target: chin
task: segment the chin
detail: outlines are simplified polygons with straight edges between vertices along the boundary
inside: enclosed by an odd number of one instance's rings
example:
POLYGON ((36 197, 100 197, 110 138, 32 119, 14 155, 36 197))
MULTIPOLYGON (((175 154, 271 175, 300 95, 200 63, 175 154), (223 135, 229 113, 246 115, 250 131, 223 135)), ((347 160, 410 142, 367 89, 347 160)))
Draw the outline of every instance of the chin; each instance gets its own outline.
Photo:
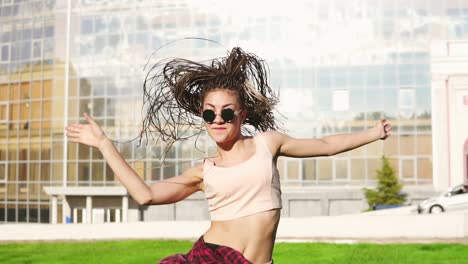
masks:
POLYGON ((226 141, 227 137, 227 135, 219 134, 218 134, 215 132, 213 133, 208 134, 210 135, 211 139, 217 143, 222 143, 226 141))
POLYGON ((221 131, 223 132, 215 131, 210 131, 210 133, 209 134, 213 141, 215 141, 217 143, 223 143, 228 141, 230 137, 229 136, 229 132, 227 131, 221 131))

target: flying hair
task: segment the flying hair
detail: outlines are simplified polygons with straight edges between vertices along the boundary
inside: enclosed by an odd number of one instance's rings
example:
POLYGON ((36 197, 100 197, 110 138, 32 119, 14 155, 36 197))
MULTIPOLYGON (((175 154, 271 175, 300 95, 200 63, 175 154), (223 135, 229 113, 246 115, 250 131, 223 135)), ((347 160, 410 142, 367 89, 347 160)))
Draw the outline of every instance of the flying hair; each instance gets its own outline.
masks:
MULTIPOLYGON (((204 98, 208 92, 219 89, 226 89, 237 93, 241 106, 247 114, 244 124, 253 127, 255 131, 260 132, 271 130, 281 130, 276 121, 273 112, 278 102, 278 97, 268 85, 268 69, 265 62, 252 53, 246 53, 240 47, 235 47, 224 57, 216 58, 207 62, 197 62, 181 58, 168 59, 160 61, 151 67, 145 78, 143 88, 143 108, 144 113, 143 128, 140 134, 140 144, 143 137, 158 141, 162 140, 169 148, 174 142, 197 136, 204 130, 204 124, 200 114, 204 98)), ((253 135, 254 131, 243 127, 242 132, 253 135)))

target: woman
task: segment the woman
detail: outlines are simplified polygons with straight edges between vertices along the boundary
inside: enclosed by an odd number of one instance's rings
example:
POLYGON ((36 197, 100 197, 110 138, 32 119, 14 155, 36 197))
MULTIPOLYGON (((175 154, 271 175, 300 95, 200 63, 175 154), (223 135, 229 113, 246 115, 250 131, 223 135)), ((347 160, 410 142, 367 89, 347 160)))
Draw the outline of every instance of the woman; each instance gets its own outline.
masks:
POLYGON ((144 122, 144 132, 158 131, 158 137, 176 139, 183 137, 176 133, 178 125, 196 127, 196 117, 202 117, 208 134, 217 145, 217 155, 187 170, 180 175, 148 186, 126 162, 96 122, 88 114, 84 114, 88 124, 72 124, 67 127, 67 135, 71 141, 98 148, 120 181, 139 204, 152 205, 175 203, 198 191, 204 192, 207 200, 211 217, 211 226, 197 242, 189 253, 170 256, 159 263, 273 263, 272 255, 281 209, 281 193, 276 162, 279 156, 296 157, 328 156, 350 150, 377 140, 390 136, 391 126, 386 120, 380 120, 375 127, 361 132, 329 136, 319 139, 295 139, 277 131, 272 112, 277 99, 268 85, 264 63, 254 55, 245 53, 240 48, 234 48, 228 56, 216 59, 209 65, 178 59, 165 63, 161 72, 148 79, 144 84, 153 83, 153 90, 145 91, 149 111, 144 122), (243 124, 250 125, 260 132, 254 136, 246 135, 243 124), (177 117, 176 124, 169 126, 160 121, 164 116, 177 117))

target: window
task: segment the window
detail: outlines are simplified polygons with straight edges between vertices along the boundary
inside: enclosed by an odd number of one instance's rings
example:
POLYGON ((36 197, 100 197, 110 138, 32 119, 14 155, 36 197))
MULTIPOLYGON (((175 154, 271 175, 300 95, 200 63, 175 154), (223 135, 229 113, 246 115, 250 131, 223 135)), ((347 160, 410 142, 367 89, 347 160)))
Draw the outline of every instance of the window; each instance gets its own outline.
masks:
POLYGON ((365 170, 366 168, 364 159, 358 159, 360 158, 356 159, 350 159, 351 170, 351 179, 354 180, 358 180, 360 181, 365 180, 366 172, 365 170))
POLYGON ((112 16, 109 20, 108 27, 110 32, 119 32, 121 26, 121 22, 119 17, 115 16, 112 16))
POLYGON ((11 14, 11 6, 4 6, 1 10, 1 16, 3 17, 10 16, 11 14))
POLYGON ((53 53, 54 49, 54 40, 52 39, 45 39, 43 43, 43 51, 45 59, 49 58, 53 58, 54 57, 53 53))
POLYGON ((290 180, 299 180, 300 178, 300 173, 299 175, 300 170, 300 166, 301 166, 298 160, 289 159, 286 161, 287 167, 287 179, 290 180))
POLYGON ((366 160, 367 164, 367 176, 366 180, 371 180, 373 181, 377 179, 377 170, 379 170, 381 168, 382 164, 381 159, 371 158, 370 158, 366 160))
POLYGON ((93 22, 92 18, 83 18, 81 21, 81 34, 89 34, 93 32, 93 22))
POLYGON ((414 89, 406 88, 402 88, 399 92, 399 108, 402 109, 408 109, 408 108, 412 109, 415 105, 415 93, 414 89))
POLYGON ((80 183, 88 183, 90 180, 90 172, 91 172, 89 164, 87 163, 81 162, 83 163, 79 163, 78 172, 79 179, 80 183))
POLYGON ((30 41, 26 41, 21 43, 21 54, 20 59, 23 60, 30 60, 31 56, 31 43, 30 41))
POLYGON ((321 158, 317 160, 318 172, 318 173, 317 177, 319 181, 325 181, 332 180, 332 169, 333 171, 332 165, 333 167, 332 160, 329 158, 321 158))
POLYGON ((451 192, 452 195, 456 195, 465 194, 467 191, 468 186, 466 185, 459 185, 461 186, 457 186, 452 189, 451 192))
POLYGON ((175 167, 176 169, 176 164, 175 162, 171 162, 165 161, 162 167, 163 175, 163 179, 166 179, 174 177, 176 174, 175 167))
POLYGON ((349 91, 347 90, 334 90, 333 93, 332 98, 333 96, 332 108, 333 106, 333 111, 348 111, 349 109, 349 91))
POLYGON ((105 22, 103 18, 99 17, 96 17, 94 21, 94 32, 97 33, 101 32, 106 31, 107 27, 107 23, 105 22))
POLYGON ((424 181, 432 182, 432 161, 428 158, 418 158, 417 162, 418 180, 419 182, 424 181))
POLYGON ((34 39, 38 39, 42 38, 43 32, 43 27, 37 27, 39 28, 34 28, 33 31, 33 37, 34 39))
POLYGON ((400 168, 399 170, 400 174, 400 178, 404 180, 411 180, 415 179, 416 172, 416 168, 415 164, 416 162, 415 158, 407 157, 409 158, 402 158, 401 157, 399 166, 400 168))
POLYGON ((40 59, 42 56, 42 44, 41 40, 36 40, 34 41, 33 42, 33 59, 40 59))
POLYGON ((9 118, 8 112, 9 113, 8 105, 9 107, 8 103, 4 102, 1 102, 0 105, 0 123, 8 122, 9 118))
POLYGON ((302 162, 303 179, 306 180, 316 180, 317 177, 316 172, 316 160, 314 159, 304 159, 302 162))
POLYGON ((1 50, 1 56, 0 61, 5 62, 9 61, 10 59, 10 47, 7 43, 6 45, 2 45, 1 50))
MULTIPOLYGON (((6 163, 2 163, 1 165, 0 163, 0 181, 1 183, 5 183, 7 180, 7 165, 6 163)), ((0 152, 2 151, 4 150, 0 150, 0 152)))
POLYGON ((349 178, 349 159, 335 159, 334 162, 334 172, 335 180, 348 180, 349 178))
POLYGON ((399 96, 398 100, 399 110, 401 117, 409 119, 414 115, 415 101, 415 90, 410 88, 403 88, 399 90, 399 96))

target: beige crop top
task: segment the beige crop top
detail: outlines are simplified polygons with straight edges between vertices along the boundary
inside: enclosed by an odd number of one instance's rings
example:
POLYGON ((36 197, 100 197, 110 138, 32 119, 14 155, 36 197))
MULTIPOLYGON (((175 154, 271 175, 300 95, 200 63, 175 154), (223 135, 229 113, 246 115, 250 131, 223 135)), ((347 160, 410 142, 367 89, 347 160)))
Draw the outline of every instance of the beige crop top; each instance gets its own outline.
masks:
POLYGON ((218 167, 211 161, 206 158, 203 168, 203 172, 205 191, 204 189, 212 221, 218 221, 229 220, 238 218, 273 209, 281 208, 281 192, 278 171, 273 161, 273 157, 267 146, 261 133, 253 138, 256 150, 255 154, 247 160, 237 165, 229 167, 218 167))

